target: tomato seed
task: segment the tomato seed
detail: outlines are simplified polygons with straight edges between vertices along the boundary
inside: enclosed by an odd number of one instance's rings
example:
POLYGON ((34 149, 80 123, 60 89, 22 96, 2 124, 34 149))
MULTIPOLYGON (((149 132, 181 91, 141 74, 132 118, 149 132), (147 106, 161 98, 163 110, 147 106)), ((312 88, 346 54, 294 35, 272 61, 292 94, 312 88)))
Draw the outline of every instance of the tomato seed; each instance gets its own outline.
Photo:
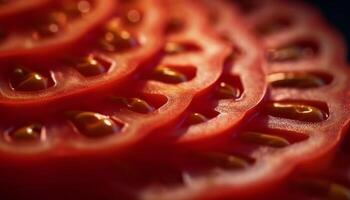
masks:
POLYGON ((200 158, 213 164, 217 167, 219 167, 225 169, 243 169, 249 167, 249 162, 237 156, 223 153, 210 152, 212 153, 200 153, 200 158))
POLYGON ((96 76, 107 72, 107 68, 101 63, 99 61, 92 57, 88 57, 84 59, 82 59, 84 60, 76 65, 76 69, 82 74, 85 76, 96 76))
POLYGON ((137 39, 132 36, 131 33, 126 30, 123 30, 120 26, 120 21, 117 19, 113 19, 107 26, 107 28, 101 41, 102 48, 107 51, 112 52, 116 52, 125 51, 134 48, 139 45, 137 39))
POLYGON ((276 87, 284 87, 305 88, 312 88, 319 87, 323 86, 327 84, 326 80, 325 80, 321 77, 311 73, 293 72, 282 72, 278 73, 270 74, 267 79, 271 86, 276 87))
POLYGON ((194 125, 206 122, 207 120, 208 122, 208 118, 202 114, 201 113, 193 112, 189 114, 186 118, 184 122, 184 124, 190 126, 190 125, 194 125))
POLYGON ((130 110, 136 112, 146 114, 153 112, 156 109, 153 107, 148 103, 144 100, 139 98, 133 98, 115 97, 110 98, 115 102, 121 104, 121 105, 126 107, 130 110))
POLYGON ((216 91, 216 94, 217 98, 222 99, 236 99, 240 98, 241 94, 241 93, 240 89, 229 84, 225 82, 221 82, 218 87, 216 91))
POLYGON ((36 72, 32 72, 26 69, 22 68, 17 68, 12 72, 12 77, 10 82, 12 87, 16 90, 21 91, 35 91, 47 89, 49 87, 48 78, 47 78, 36 72))
POLYGON ((268 53, 268 60, 272 62, 273 62, 296 61, 313 57, 317 54, 318 49, 317 44, 307 41, 298 41, 300 42, 293 43, 289 45, 282 47, 274 49, 270 49, 268 53))
POLYGON ((273 135, 255 132, 249 131, 248 132, 244 132, 239 135, 239 138, 246 142, 251 143, 262 145, 264 145, 272 147, 279 148, 287 146, 290 144, 289 141, 281 137, 273 135))
POLYGON ((182 53, 192 51, 199 51, 200 49, 199 47, 193 44, 185 43, 170 42, 166 43, 164 50, 166 54, 173 55, 182 53))
POLYGON ((127 105, 130 110, 141 113, 149 113, 154 111, 154 108, 149 104, 145 101, 141 99, 137 98, 130 98, 129 100, 128 98, 128 103, 127 105))
POLYGON ((159 66, 154 70, 152 75, 152 79, 163 82, 168 83, 176 84, 179 83, 186 82, 188 79, 185 74, 182 73, 174 69, 172 69, 168 67, 163 66, 159 66))
POLYGON ((32 125, 21 127, 9 133, 10 138, 15 141, 18 142, 26 142, 39 140, 42 134, 42 125, 38 124, 32 124, 32 125))
POLYGON ((121 127, 107 116, 98 113, 90 112, 78 112, 73 111, 67 113, 73 123, 78 130, 84 135, 90 138, 99 138, 107 136, 120 131, 121 127))
POLYGON ((267 105, 265 111, 268 114, 272 116, 279 117, 296 120, 308 122, 318 122, 326 120, 328 118, 328 114, 324 112, 320 109, 314 106, 304 104, 300 103, 280 102, 274 102, 267 105))

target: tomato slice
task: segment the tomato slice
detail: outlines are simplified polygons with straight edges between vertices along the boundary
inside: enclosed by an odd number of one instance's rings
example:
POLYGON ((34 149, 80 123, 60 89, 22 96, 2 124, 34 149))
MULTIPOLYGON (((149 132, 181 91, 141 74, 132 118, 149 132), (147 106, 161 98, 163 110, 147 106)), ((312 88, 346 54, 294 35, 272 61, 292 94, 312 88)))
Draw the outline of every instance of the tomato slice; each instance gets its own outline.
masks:
POLYGON ((1 27, 3 34, 0 45, 0 56, 1 58, 5 57, 30 54, 31 55, 39 54, 47 56, 49 52, 58 52, 58 50, 65 51, 68 45, 77 40, 96 27, 101 21, 106 19, 112 12, 116 2, 107 0, 101 1, 97 1, 93 0, 89 1, 68 0, 66 1, 56 1, 37 12, 34 10, 24 16, 17 16, 4 20, 1 27))

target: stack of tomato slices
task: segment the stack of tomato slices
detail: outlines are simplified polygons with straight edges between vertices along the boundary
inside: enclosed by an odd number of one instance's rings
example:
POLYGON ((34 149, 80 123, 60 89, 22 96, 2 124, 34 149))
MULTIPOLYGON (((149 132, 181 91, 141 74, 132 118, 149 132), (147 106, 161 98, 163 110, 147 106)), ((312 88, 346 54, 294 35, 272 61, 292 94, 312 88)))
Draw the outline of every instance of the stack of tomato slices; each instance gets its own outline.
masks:
POLYGON ((239 199, 312 199, 350 200, 350 184, 349 139, 346 135, 350 121, 350 72, 347 66, 345 46, 341 36, 328 25, 317 10, 300 2, 275 0, 89 0, 0 0, 0 199, 5 200, 74 200, 204 200, 239 199))

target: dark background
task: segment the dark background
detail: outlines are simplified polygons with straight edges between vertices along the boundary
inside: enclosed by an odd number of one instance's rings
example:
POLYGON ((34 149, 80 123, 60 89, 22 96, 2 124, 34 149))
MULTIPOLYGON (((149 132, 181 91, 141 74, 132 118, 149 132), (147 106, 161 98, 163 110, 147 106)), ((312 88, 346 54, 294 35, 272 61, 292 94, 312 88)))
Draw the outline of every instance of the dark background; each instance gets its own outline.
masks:
MULTIPOLYGON (((323 14, 328 20, 334 26, 343 34, 346 40, 348 49, 349 49, 350 45, 350 1, 348 0, 307 0, 312 4, 313 4, 320 9, 323 13, 323 14)), ((348 61, 350 61, 350 55, 348 52, 348 61)))

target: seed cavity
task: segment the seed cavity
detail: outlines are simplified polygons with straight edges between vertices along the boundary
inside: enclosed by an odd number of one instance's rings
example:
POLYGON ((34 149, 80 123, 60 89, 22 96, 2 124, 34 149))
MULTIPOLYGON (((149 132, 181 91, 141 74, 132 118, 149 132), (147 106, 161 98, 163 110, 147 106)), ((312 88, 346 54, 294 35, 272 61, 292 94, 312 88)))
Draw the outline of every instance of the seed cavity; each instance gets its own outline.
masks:
POLYGON ((224 153, 211 152, 208 152, 204 153, 198 153, 199 158, 204 162, 209 162, 210 164, 223 169, 244 169, 249 167, 250 165, 250 163, 246 160, 242 158, 237 156, 224 153))
POLYGON ((318 44, 312 41, 308 40, 299 40, 301 41, 296 41, 287 45, 280 47, 272 49, 269 49, 268 56, 268 60, 271 62, 278 62, 297 61, 310 58, 311 58, 317 55, 319 48, 318 44))
POLYGON ((27 69, 20 67, 16 67, 12 72, 10 83, 11 87, 15 90, 20 91, 37 91, 47 89, 49 86, 49 82, 48 78, 36 72, 33 72, 27 69))
POLYGON ((320 122, 326 120, 328 117, 328 113, 325 112, 321 109, 316 107, 316 106, 305 104, 307 103, 289 102, 273 102, 266 105, 265 112, 268 114, 272 116, 302 121, 309 122, 320 122))
POLYGON ((307 89, 308 88, 315 88, 324 86, 330 83, 332 79, 332 77, 326 74, 321 74, 302 72, 281 72, 277 73, 274 73, 267 76, 268 81, 272 87, 293 88, 307 89))
POLYGON ((132 111, 144 114, 147 114, 152 112, 156 109, 144 100, 139 98, 133 98, 117 97, 113 96, 112 98, 111 96, 112 101, 117 103, 127 108, 132 111))
POLYGON ((88 77, 91 76, 95 76, 100 75, 107 72, 108 70, 108 66, 101 62, 93 56, 90 56, 86 57, 76 64, 75 67, 81 74, 88 77))
POLYGON ((184 43, 172 42, 168 42, 167 44, 166 42, 165 48, 164 50, 166 54, 170 55, 174 55, 187 52, 193 52, 200 51, 200 47, 194 44, 190 43, 184 43))
POLYGON ((131 33, 124 29, 122 29, 120 19, 112 19, 107 25, 107 27, 102 39, 101 39, 100 43, 103 49, 109 52, 120 52, 132 49, 138 46, 139 44, 137 40, 134 36, 131 35, 131 33))
POLYGON ((291 26, 292 22, 288 19, 279 17, 281 18, 274 18, 267 21, 262 24, 258 25, 256 28, 256 32, 261 35, 266 36, 283 30, 291 26))
POLYGON ((165 66, 159 66, 153 70, 153 72, 151 76, 152 79, 155 80, 166 83, 175 84, 177 84, 188 81, 188 77, 183 73, 176 69, 165 66))
POLYGON ((300 179, 295 181, 294 181, 293 185, 305 192, 308 193, 319 196, 326 197, 328 198, 326 199, 337 200, 350 200, 350 190, 344 186, 334 182, 322 179, 300 179))
POLYGON ((281 148, 290 145, 290 142, 287 140, 281 137, 273 135, 262 133, 250 131, 246 131, 248 132, 244 132, 239 135, 239 138, 245 142, 250 143, 262 145, 264 145, 276 148, 281 148))
POLYGON ((217 88, 216 93, 215 93, 217 98, 222 99, 239 99, 241 95, 241 90, 238 88, 225 82, 220 82, 217 88))
POLYGON ((120 132, 122 128, 120 124, 118 124, 107 116, 98 113, 92 112, 71 111, 66 113, 68 117, 69 117, 71 121, 78 130, 80 133, 89 138, 100 138, 104 137, 120 132))
POLYGON ((14 130, 9 133, 9 136, 12 141, 19 142, 31 142, 40 140, 43 130, 43 126, 40 124, 32 124, 30 125, 21 127, 14 130))
POLYGON ((184 122, 184 125, 189 126, 198 124, 203 123, 209 120, 206 116, 200 113, 196 112, 191 112, 186 118, 184 122))

